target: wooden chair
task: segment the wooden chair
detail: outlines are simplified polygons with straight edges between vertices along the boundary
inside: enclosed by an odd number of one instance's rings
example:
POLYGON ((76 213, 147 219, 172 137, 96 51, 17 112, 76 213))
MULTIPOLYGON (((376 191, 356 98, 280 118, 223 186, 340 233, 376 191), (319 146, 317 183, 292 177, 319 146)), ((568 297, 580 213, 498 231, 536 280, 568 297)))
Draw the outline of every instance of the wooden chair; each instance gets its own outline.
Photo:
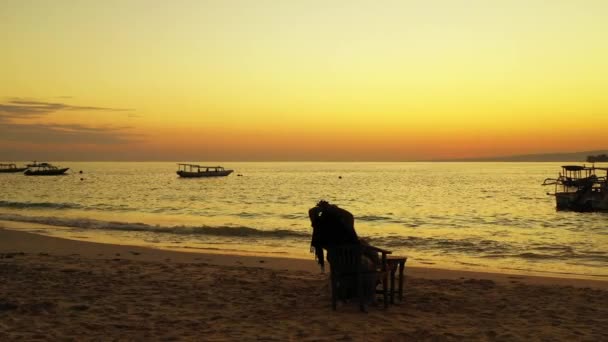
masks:
POLYGON ((330 264, 331 270, 332 306, 333 310, 337 310, 337 299, 345 300, 356 296, 358 298, 361 311, 367 312, 367 299, 375 299, 375 294, 382 294, 384 307, 388 308, 388 297, 389 293, 388 284, 388 278, 389 270, 387 262, 387 255, 392 252, 367 245, 343 245, 330 248, 327 248, 327 258, 330 264), (377 279, 381 284, 383 289, 377 290, 377 279))

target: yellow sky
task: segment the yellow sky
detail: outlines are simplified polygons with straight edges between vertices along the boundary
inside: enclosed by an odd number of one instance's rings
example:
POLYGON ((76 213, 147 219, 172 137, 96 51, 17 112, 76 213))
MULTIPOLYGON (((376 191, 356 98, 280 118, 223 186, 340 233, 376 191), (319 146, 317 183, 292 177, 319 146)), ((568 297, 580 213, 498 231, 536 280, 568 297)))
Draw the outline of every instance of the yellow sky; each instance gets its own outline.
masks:
POLYGON ((6 1, 0 4, 0 159, 31 159, 60 154, 66 159, 173 159, 198 160, 403 160, 607 149, 603 132, 608 122, 608 1, 519 0, 333 1, 244 0, 190 1, 6 1))

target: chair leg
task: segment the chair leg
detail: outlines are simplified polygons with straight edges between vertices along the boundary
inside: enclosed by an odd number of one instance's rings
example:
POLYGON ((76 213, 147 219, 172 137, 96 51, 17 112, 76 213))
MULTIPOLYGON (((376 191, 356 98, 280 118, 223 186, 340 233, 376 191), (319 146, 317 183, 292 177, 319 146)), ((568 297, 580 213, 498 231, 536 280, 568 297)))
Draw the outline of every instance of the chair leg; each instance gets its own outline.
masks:
POLYGON ((391 268, 390 273, 390 303, 393 304, 394 304, 395 286, 395 270, 391 268))
POLYGON ((383 286, 383 299, 384 307, 387 308, 388 308, 388 279, 386 271, 383 276, 383 282, 382 280, 383 286))
POLYGON ((404 275, 405 261, 399 264, 399 299, 401 303, 403 300, 403 289, 404 275))
POLYGON ((337 289, 336 278, 333 274, 331 277, 331 287, 332 305, 332 309, 335 311, 337 308, 337 289))
POLYGON ((357 296, 359 300, 360 310, 363 312, 367 312, 365 301, 366 301, 366 297, 364 294, 363 281, 363 277, 358 271, 356 277, 357 291, 357 296))

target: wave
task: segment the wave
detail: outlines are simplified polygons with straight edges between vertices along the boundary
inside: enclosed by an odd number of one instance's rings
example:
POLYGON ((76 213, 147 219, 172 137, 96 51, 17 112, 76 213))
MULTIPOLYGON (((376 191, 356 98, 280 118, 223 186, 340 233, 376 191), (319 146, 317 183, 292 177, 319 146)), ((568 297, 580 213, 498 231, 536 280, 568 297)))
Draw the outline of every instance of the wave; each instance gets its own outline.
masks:
MULTIPOLYGON (((520 259, 537 262, 562 262, 573 261, 577 263, 586 262, 608 264, 608 252, 598 250, 586 249, 582 246, 558 244, 519 243, 472 238, 458 239, 431 237, 401 236, 377 236, 369 237, 371 243, 397 252, 412 251, 430 251, 438 255, 452 256, 465 255, 490 259, 520 259)), ((202 236, 255 238, 264 239, 288 239, 302 241, 309 241, 312 232, 308 231, 285 229, 261 229, 245 226, 231 226, 227 225, 211 226, 189 226, 183 225, 165 226, 134 222, 107 221, 83 218, 68 218, 41 216, 29 216, 18 214, 0 214, 0 220, 24 222, 89 230, 97 230, 150 233, 155 234, 202 236)))
POLYGON ((389 217, 373 215, 364 215, 362 216, 357 216, 356 219, 358 220, 365 221, 369 221, 373 222, 374 221, 381 221, 390 220, 391 218, 389 217))
MULTIPOLYGON (((94 203, 88 205, 73 203, 33 202, 20 202, 0 200, 0 208, 19 209, 46 209, 57 210, 76 209, 86 211, 101 211, 128 212, 136 211, 157 214, 179 214, 181 213, 193 215, 203 215, 207 217, 223 215, 234 216, 241 218, 251 219, 263 217, 271 217, 275 214, 264 212, 243 212, 231 214, 227 213, 226 214, 203 211, 199 209, 189 210, 182 207, 178 207, 160 206, 152 208, 138 208, 123 204, 94 203)), ((308 219, 308 216, 304 214, 287 214, 278 216, 282 219, 295 220, 308 219)))
POLYGON ((106 210, 117 211, 128 211, 132 209, 125 205, 121 205, 117 206, 103 203, 97 204, 91 206, 87 206, 75 203, 39 202, 24 202, 4 201, 0 201, 0 208, 23 209, 70 209, 93 210, 101 210, 108 211, 106 210))
POLYGON ((243 226, 186 226, 182 225, 174 226, 164 226, 141 223, 106 221, 92 219, 78 218, 63 218, 39 216, 27 216, 16 214, 0 214, 0 220, 33 223, 56 226, 86 229, 109 230, 131 232, 145 232, 182 235, 204 235, 226 237, 252 237, 310 239, 310 232, 305 232, 283 229, 264 230, 243 226))
POLYGON ((577 263, 588 262, 608 264, 608 253, 603 251, 587 250, 578 249, 574 246, 551 244, 544 245, 536 244, 520 244, 489 240, 472 239, 455 239, 429 238, 409 236, 405 237, 397 236, 389 236, 385 237, 374 237, 370 239, 371 244, 397 250, 415 250, 432 251, 437 254, 452 255, 471 255, 477 257, 491 259, 522 259, 530 261, 573 261, 577 263))
POLYGON ((521 258, 531 260, 561 260, 565 261, 569 260, 586 261, 593 262, 608 263, 608 256, 604 255, 600 252, 583 252, 575 253, 575 252, 564 254, 545 254, 530 252, 527 252, 514 255, 509 255, 512 257, 521 258))
POLYGON ((62 203, 40 202, 22 202, 4 201, 0 201, 0 207, 9 208, 25 209, 26 208, 39 208, 62 209, 76 209, 83 208, 81 205, 73 203, 62 203))
POLYGON ((513 246, 496 241, 489 240, 467 239, 453 239, 431 238, 409 236, 405 237, 397 236, 388 236, 386 237, 376 237, 369 239, 377 245, 386 246, 387 248, 406 249, 430 250, 443 253, 458 253, 484 255, 498 253, 505 253, 513 248, 513 246))

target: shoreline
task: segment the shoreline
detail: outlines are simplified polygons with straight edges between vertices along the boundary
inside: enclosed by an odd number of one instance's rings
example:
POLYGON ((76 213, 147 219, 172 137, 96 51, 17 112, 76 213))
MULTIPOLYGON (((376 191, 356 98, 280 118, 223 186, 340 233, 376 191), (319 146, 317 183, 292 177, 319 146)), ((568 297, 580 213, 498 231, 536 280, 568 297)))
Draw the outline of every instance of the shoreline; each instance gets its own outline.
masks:
MULTIPOLYGON (((524 221, 532 218, 525 215, 519 217, 511 228, 501 226, 502 217, 484 217, 496 223, 496 228, 482 229, 476 225, 455 230, 439 225, 431 225, 432 220, 425 219, 418 223, 406 224, 412 218, 407 215, 391 224, 393 216, 380 217, 368 216, 358 222, 358 236, 378 239, 371 244, 390 249, 396 254, 410 256, 409 266, 439 269, 548 277, 586 279, 608 281, 607 256, 601 252, 605 250, 606 240, 596 225, 602 218, 590 216, 594 224, 588 227, 584 217, 572 217, 561 213, 551 217, 565 216, 562 223, 548 221, 535 228, 518 229, 520 217, 524 221), (418 229, 417 224, 428 224, 433 229, 418 229), (579 224, 585 227, 584 232, 577 228, 579 224)), ((84 241, 92 241, 207 253, 263 255, 271 255, 309 259, 310 231, 306 220, 289 216, 283 221, 285 210, 277 208, 282 214, 278 215, 266 213, 255 219, 246 215, 242 218, 221 216, 224 208, 202 220, 184 213, 175 215, 153 214, 144 209, 141 213, 132 210, 118 211, 110 210, 58 209, 53 206, 79 207, 79 203, 33 200, 15 202, 15 208, 2 208, 0 227, 15 228, 40 234, 84 241), (286 229, 279 228, 281 221, 286 229), (48 205, 54 209, 44 209, 48 205)), ((472 217, 464 217, 464 227, 472 217)), ((306 210, 298 209, 298 216, 306 210)))
MULTIPOLYGON (((76 240, 39 234, 16 230, 0 226, 0 253, 17 253, 36 254, 43 253, 61 256, 77 255, 82 257, 94 259, 111 259, 120 258, 136 261, 157 262, 169 260, 173 262, 188 263, 196 263, 203 262, 218 266, 233 266, 256 267, 277 270, 303 271, 313 273, 322 273, 312 254, 309 259, 260 255, 248 255, 216 252, 184 251, 138 246, 76 240)), ((406 264, 405 273, 407 277, 430 279, 443 279, 454 280, 468 278, 489 280, 503 284, 517 282, 536 285, 551 285, 585 287, 608 290, 608 280, 570 277, 546 276, 512 273, 504 273, 411 266, 406 264)), ((325 273, 329 274, 329 269, 325 273)))

